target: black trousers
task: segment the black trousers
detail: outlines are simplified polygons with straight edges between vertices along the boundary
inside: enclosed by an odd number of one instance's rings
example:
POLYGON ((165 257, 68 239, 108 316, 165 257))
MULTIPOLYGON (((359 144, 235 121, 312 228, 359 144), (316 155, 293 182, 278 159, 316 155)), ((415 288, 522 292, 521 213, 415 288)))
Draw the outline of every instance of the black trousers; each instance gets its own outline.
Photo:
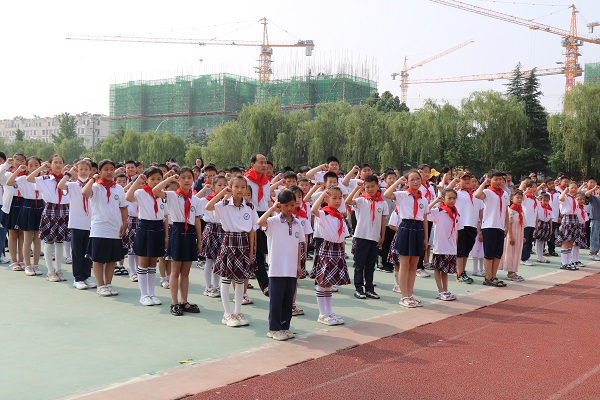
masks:
MULTIPOLYGON (((417 265, 417 269, 419 269, 423 270, 424 268, 424 255, 420 257, 417 265)), ((433 224, 433 222, 429 221, 427 222, 428 226, 428 239, 431 235, 433 224)))
POLYGON ((392 245, 392 241, 396 232, 388 226, 386 228, 384 240, 380 253, 382 260, 382 267, 384 270, 393 271, 394 265, 388 262, 388 257, 389 251, 392 245))
MULTIPOLYGON (((266 257, 267 251, 267 241, 266 234, 261 230, 256 230, 256 270, 255 274, 259 285, 261 290, 264 291, 264 289, 268 287, 269 283, 269 279, 266 271, 265 264, 266 257)), ((259 218, 265 212, 258 212, 259 218)))
POLYGON ((525 261, 529 260, 530 257, 533 244, 533 236, 535 228, 533 227, 525 227, 524 230, 524 244, 522 250, 521 261, 525 261))
POLYGON ((269 277, 269 314, 268 318, 269 324, 269 330, 274 331, 289 330, 292 316, 293 297, 296 289, 297 279, 296 277, 269 277))
POLYGON ((556 233, 558 230, 560 226, 560 222, 554 222, 553 220, 552 225, 551 234, 550 239, 547 244, 548 246, 548 252, 551 253, 555 253, 556 247, 556 243, 555 245, 556 239, 556 233))
POLYGON ((354 283, 357 291, 362 291, 364 286, 365 291, 374 292, 373 279, 378 252, 377 243, 376 241, 358 238, 355 238, 354 261, 354 283))
POLYGON ((71 229, 72 239, 71 238, 72 258, 72 270, 75 281, 83 281, 91 276, 92 259, 85 256, 88 246, 90 232, 89 230, 71 229))

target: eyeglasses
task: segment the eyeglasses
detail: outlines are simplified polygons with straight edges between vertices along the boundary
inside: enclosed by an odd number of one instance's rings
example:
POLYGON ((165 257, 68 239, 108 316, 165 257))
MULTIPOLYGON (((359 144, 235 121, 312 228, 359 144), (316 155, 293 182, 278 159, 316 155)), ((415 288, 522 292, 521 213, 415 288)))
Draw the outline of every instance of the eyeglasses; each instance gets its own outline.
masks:
POLYGON ((420 178, 415 178, 407 181, 413 183, 421 182, 423 180, 420 178))

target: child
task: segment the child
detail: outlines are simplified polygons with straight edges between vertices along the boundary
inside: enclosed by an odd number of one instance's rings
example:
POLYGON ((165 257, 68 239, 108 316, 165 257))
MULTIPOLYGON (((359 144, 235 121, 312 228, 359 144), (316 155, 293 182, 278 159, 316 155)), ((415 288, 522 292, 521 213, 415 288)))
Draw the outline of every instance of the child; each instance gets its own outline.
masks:
POLYGON ((140 293, 140 303, 146 306, 161 305, 162 301, 154 294, 155 287, 156 265, 158 257, 164 256, 165 231, 164 226, 164 213, 165 205, 164 201, 154 194, 152 189, 164 180, 162 171, 156 167, 150 167, 135 180, 126 194, 126 200, 137 206, 138 214, 137 228, 132 246, 132 252, 138 257, 138 264, 136 272, 140 293))
POLYGON ((400 178, 385 191, 384 196, 395 200, 399 216, 402 221, 398 228, 397 238, 393 245, 400 258, 399 283, 402 296, 399 305, 408 308, 423 307, 422 302, 414 298, 413 293, 418 261, 423 255, 428 242, 428 227, 426 211, 428 203, 419 189, 422 183, 421 174, 416 170, 410 170, 404 179, 400 178), (397 187, 404 182, 408 183, 408 189, 404 191, 396 191, 397 187))
POLYGON ((535 249, 536 249, 537 262, 542 263, 549 263, 550 261, 543 257, 544 245, 550 240, 553 227, 552 213, 553 209, 550 204, 551 197, 549 193, 542 193, 541 198, 540 205, 537 209, 537 224, 534 233, 534 238, 536 241, 535 249))
POLYGON ((48 273, 46 280, 53 282, 65 281, 67 280, 62 271, 62 259, 64 252, 64 241, 71 241, 71 233, 68 228, 69 210, 69 195, 63 195, 63 191, 58 188, 58 184, 62 178, 65 167, 64 161, 61 156, 56 154, 49 158, 50 160, 29 174, 27 181, 35 184, 46 204, 41 219, 39 231, 40 239, 44 241, 44 252, 46 265, 48 269, 48 273), (39 176, 42 170, 51 170, 48 175, 39 176), (56 268, 55 270, 52 260, 53 249, 55 254, 56 268))
POLYGON ((456 190, 447 188, 442 191, 440 196, 429 205, 430 211, 429 216, 435 227, 436 234, 433 239, 433 252, 432 265, 435 271, 435 278, 438 289, 437 299, 444 301, 449 301, 456 300, 456 296, 448 291, 448 273, 455 274, 456 268, 458 232, 462 227, 457 208, 455 207, 457 196, 456 190), (434 207, 437 203, 441 203, 439 207, 434 207))
POLYGON ((200 310, 197 305, 188 302, 189 276, 192 262, 197 261, 198 251, 200 250, 197 238, 201 235, 201 225, 198 217, 199 207, 199 199, 193 195, 192 186, 194 181, 192 170, 187 167, 182 167, 177 174, 171 176, 155 186, 152 190, 154 195, 166 200, 167 207, 171 216, 173 223, 172 229, 170 230, 167 251, 167 256, 171 257, 170 291, 172 303, 170 307, 171 314, 175 316, 181 316, 186 312, 199 314, 200 310), (176 191, 162 191, 165 187, 174 181, 178 181, 179 187, 176 191), (179 303, 179 293, 182 297, 179 303))
POLYGON ((521 282, 525 279, 518 274, 519 262, 523 251, 524 243, 526 239, 524 236, 524 219, 525 219, 523 207, 523 191, 515 189, 511 196, 511 204, 508 211, 508 219, 506 229, 507 234, 503 252, 503 256, 500 263, 499 269, 507 271, 507 279, 514 281, 521 282))
POLYGON ((537 193, 537 186, 536 182, 532 180, 525 185, 526 189, 524 193, 524 199, 522 204, 524 221, 524 242, 522 250, 521 261, 522 265, 531 266, 536 265, 528 259, 530 259, 533 242, 533 234, 536 226, 537 210, 539 207, 539 202, 536 197, 537 193))
MULTIPOLYGON (((7 227, 3 223, 6 214, 1 210, 3 206, 4 188, 2 182, 3 180, 5 184, 5 173, 0 172, 0 243, 6 243, 7 233, 7 227)), ((0 263, 4 264, 9 263, 9 259, 6 257, 5 246, 0 246, 0 263)), ((5 153, 0 151, 0 166, 6 162, 6 157, 5 153)))
MULTIPOLYGON (((307 244, 309 235, 313 233, 313 232, 308 215, 308 205, 303 201, 304 193, 299 186, 291 186, 290 189, 296 197, 296 206, 293 213, 294 217, 299 221, 303 231, 300 238, 300 263, 302 274, 297 278, 302 279, 307 277, 306 265, 308 248, 307 244)), ((296 306, 297 289, 296 289, 293 300, 292 309, 292 315, 295 316, 304 315, 304 311, 296 306)))
POLYGON ((482 285, 497 287, 506 287, 505 283, 497 278, 497 272, 504 249, 504 241, 506 225, 508 217, 507 209, 509 202, 509 197, 504 188, 505 183, 504 174, 500 171, 494 170, 490 170, 486 178, 475 192, 474 196, 483 201, 485 206, 482 221, 482 231, 483 237, 485 278, 482 285))
MULTIPOLYGON (((138 213, 139 205, 134 202, 128 200, 128 215, 127 226, 123 240, 124 254, 126 254, 130 273, 130 277, 129 278, 131 282, 138 282, 138 260, 135 252, 133 246, 138 224, 138 213)), ((115 177, 117 184, 124 187, 126 199, 132 185, 137 179, 138 175, 133 176, 134 181, 125 182, 125 178, 120 174, 115 177)))
MULTIPOLYGON (((430 181, 431 177, 431 167, 427 164, 422 164, 418 166, 418 171, 422 178, 422 182, 419 188, 422 194, 422 197, 429 203, 433 201, 436 197, 434 186, 430 181)), ((425 247, 425 251, 423 256, 419 258, 419 261, 417 265, 416 276, 424 278, 429 277, 429 273, 425 271, 425 266, 430 266, 429 260, 430 252, 430 243, 427 243, 425 247)), ((433 235, 433 225, 431 221, 428 221, 428 238, 433 235)), ((426 215, 430 210, 426 207, 425 211, 426 215)))
MULTIPOLYGON (((167 207, 164 210, 164 218, 163 222, 165 234, 164 251, 163 256, 159 258, 158 263, 159 273, 161 278, 160 280, 161 286, 165 289, 170 289, 169 281, 171 272, 171 258, 166 253, 168 246, 168 240, 172 227, 172 220, 167 207)), ((178 187, 177 182, 172 182, 165 187, 164 191, 176 191, 178 187)), ((166 167, 162 168, 159 165, 159 169, 163 172, 163 177, 167 177, 170 173, 166 167)))
POLYGON ((484 262, 483 237, 481 230, 481 221, 479 221, 477 228, 478 232, 476 240, 474 245, 469 255, 472 259, 473 267, 473 275, 480 277, 485 277, 484 262))
POLYGON ((558 255, 555 250, 555 243, 556 235, 560 225, 559 222, 559 217, 560 203, 558 199, 561 192, 557 192, 555 188, 555 182, 553 178, 548 178, 545 183, 545 188, 546 193, 550 195, 550 205, 552 209, 551 216, 552 214, 552 228, 550 238, 548 241, 548 256, 558 257, 558 255))
POLYGON ((258 219, 257 213, 253 205, 243 200, 247 190, 247 180, 242 176, 238 175, 231 179, 230 187, 226 187, 207 203, 205 210, 214 211, 215 217, 220 219, 225 235, 216 260, 214 269, 221 277, 221 298, 224 310, 222 323, 230 327, 248 326, 249 322, 241 312, 244 288, 244 281, 252 276, 252 263, 255 247, 255 236, 248 234, 253 231, 258 219), (232 280, 236 283, 234 294, 235 305, 233 314, 230 312, 229 299, 229 290, 232 280), (227 194, 231 198, 223 199, 227 194))
POLYGON ((296 208, 296 196, 291 190, 282 190, 278 195, 276 202, 256 223, 264 229, 267 237, 269 264, 269 329, 267 336, 279 341, 291 339, 295 336, 289 329, 292 316, 293 299, 296 291, 297 279, 302 273, 300 262, 300 244, 304 235, 304 231, 301 224, 293 215, 296 208), (268 217, 277 211, 281 214, 268 217))
POLYGON ((367 175, 364 181, 357 181, 352 191, 348 196, 346 204, 355 207, 356 221, 354 236, 355 245, 354 258, 354 280, 355 290, 354 297, 361 299, 370 298, 379 300, 380 296, 374 291, 373 276, 378 255, 378 248, 382 246, 385 236, 385 219, 389 213, 387 204, 384 200, 379 190, 379 182, 377 177, 373 175, 367 175), (355 197, 364 187, 364 192, 359 198, 355 197))
POLYGON ((561 265, 560 269, 569 270, 577 270, 579 269, 571 260, 573 244, 577 240, 580 222, 579 222, 577 214, 579 208, 575 197, 578 190, 577 184, 574 182, 567 184, 559 197, 560 207, 560 212, 563 217, 555 240, 562 242, 561 249, 561 265))
POLYGON ((317 322, 327 325, 338 325, 346 322, 332 312, 332 285, 348 285, 350 281, 345 259, 345 237, 349 234, 344 216, 338 211, 342 203, 342 190, 336 186, 323 191, 311 207, 312 214, 316 217, 315 226, 319 226, 319 231, 323 239, 322 243, 316 251, 315 261, 310 276, 317 282, 316 294, 319 311, 317 322), (321 205, 325 198, 328 205, 321 209, 321 205))
POLYGON ((90 237, 87 252, 91 257, 93 271, 98 285, 97 294, 102 297, 119 295, 112 285, 115 263, 122 258, 123 252, 122 237, 124 236, 127 223, 127 204, 125 197, 124 189, 113 181, 115 170, 115 162, 105 159, 99 163, 99 173, 88 180, 82 190, 82 197, 89 199, 91 214, 91 224, 90 237))
POLYGON ((25 264, 23 257, 23 249, 24 233, 16 228, 18 218, 23 201, 19 190, 7 185, 7 181, 18 167, 26 163, 26 159, 23 153, 15 153, 13 157, 7 159, 0 169, 0 182, 3 186, 4 190, 2 212, 3 210, 3 218, 2 225, 9 231, 8 240, 8 246, 12 264, 9 267, 14 271, 24 271, 25 264), (7 172, 11 165, 13 168, 11 172, 7 172))
POLYGON ((30 157, 27 161, 27 166, 21 165, 14 171, 6 183, 7 186, 14 186, 22 194, 23 202, 19 214, 16 227, 24 233, 23 252, 23 257, 25 264, 25 273, 28 277, 42 274, 38 266, 41 249, 41 243, 38 232, 40 225, 41 217, 44 207, 44 202, 40 197, 39 192, 34 184, 27 181, 27 175, 22 175, 28 171, 32 171, 38 168, 42 161, 36 157, 30 157), (33 243, 33 265, 31 262, 30 250, 33 243))
POLYGON ((586 223, 589 219, 588 215, 584 207, 586 197, 584 193, 578 193, 576 197, 578 204, 577 215, 579 224, 578 225, 577 236, 572 249, 572 261, 574 266, 579 267, 585 267, 585 265, 580 261, 579 254, 581 248, 586 246, 586 223))
POLYGON ((90 258, 85 256, 89 244, 89 240, 91 224, 91 211, 89 203, 89 199, 82 196, 82 190, 89 179, 91 171, 91 164, 89 160, 84 159, 77 162, 65 175, 58 184, 58 188, 67 192, 70 198, 69 207, 70 218, 68 226, 71 231, 72 255, 72 268, 74 279, 73 286, 79 290, 84 290, 90 288, 96 288, 96 284, 90 279, 91 275, 92 263, 90 258))
POLYGON ((215 197, 215 194, 221 192, 227 185, 227 180, 224 176, 220 175, 210 179, 213 184, 206 184, 199 194, 206 189, 212 191, 212 194, 201 198, 199 202, 199 210, 206 225, 202 233, 200 256, 205 258, 204 275, 206 286, 204 291, 204 295, 212 298, 220 297, 220 290, 219 286, 220 276, 213 272, 215 262, 218 256, 219 250, 225 236, 220 220, 215 217, 214 213, 205 211, 206 204, 215 197))
POLYGON ((401 293, 399 282, 399 278, 400 260, 398 252, 396 250, 394 245, 397 239, 397 234, 398 228, 401 222, 398 212, 397 208, 394 208, 394 210, 391 214, 389 221, 388 228, 394 232, 394 234, 389 251, 388 250, 387 261, 393 265, 394 277, 394 281, 395 283, 392 289, 393 292, 397 293, 401 293))
MULTIPOLYGON (((383 198, 387 205, 389 213, 386 217, 385 225, 386 225, 384 241, 381 247, 380 253, 382 260, 382 265, 380 269, 385 272, 394 272, 394 264, 388 261, 388 256, 396 231, 389 226, 389 223, 394 205, 393 200, 385 198, 383 198)), ((382 189, 379 189, 382 193, 392 184, 396 181, 397 177, 396 173, 391 169, 384 172, 384 179, 382 189)))

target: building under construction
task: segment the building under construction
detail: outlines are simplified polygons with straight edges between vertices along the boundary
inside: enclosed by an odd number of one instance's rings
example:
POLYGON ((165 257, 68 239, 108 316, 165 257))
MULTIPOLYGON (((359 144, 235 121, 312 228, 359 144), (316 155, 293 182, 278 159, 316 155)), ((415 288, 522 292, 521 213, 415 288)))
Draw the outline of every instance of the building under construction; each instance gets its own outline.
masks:
POLYGON ((141 132, 158 130, 184 136, 189 133, 209 132, 222 123, 233 120, 239 115, 243 105, 265 102, 275 98, 279 99, 282 110, 307 109, 314 108, 316 104, 343 100, 353 105, 362 104, 376 89, 376 82, 347 74, 326 75, 320 74, 262 83, 255 79, 228 74, 197 76, 180 76, 169 80, 135 81, 110 86, 110 131, 115 132, 121 127, 141 132))
POLYGON ((584 83, 600 83, 600 63, 586 63, 585 65, 584 76, 584 83))

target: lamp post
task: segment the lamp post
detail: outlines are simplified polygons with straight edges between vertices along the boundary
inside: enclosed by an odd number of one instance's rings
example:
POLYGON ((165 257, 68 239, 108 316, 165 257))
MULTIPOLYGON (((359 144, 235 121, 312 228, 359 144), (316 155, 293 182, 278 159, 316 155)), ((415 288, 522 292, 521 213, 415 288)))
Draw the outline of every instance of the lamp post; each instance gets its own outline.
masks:
POLYGON ((155 130, 155 132, 157 132, 159 128, 162 124, 163 123, 171 119, 169 118, 162 120, 158 125, 155 130))

